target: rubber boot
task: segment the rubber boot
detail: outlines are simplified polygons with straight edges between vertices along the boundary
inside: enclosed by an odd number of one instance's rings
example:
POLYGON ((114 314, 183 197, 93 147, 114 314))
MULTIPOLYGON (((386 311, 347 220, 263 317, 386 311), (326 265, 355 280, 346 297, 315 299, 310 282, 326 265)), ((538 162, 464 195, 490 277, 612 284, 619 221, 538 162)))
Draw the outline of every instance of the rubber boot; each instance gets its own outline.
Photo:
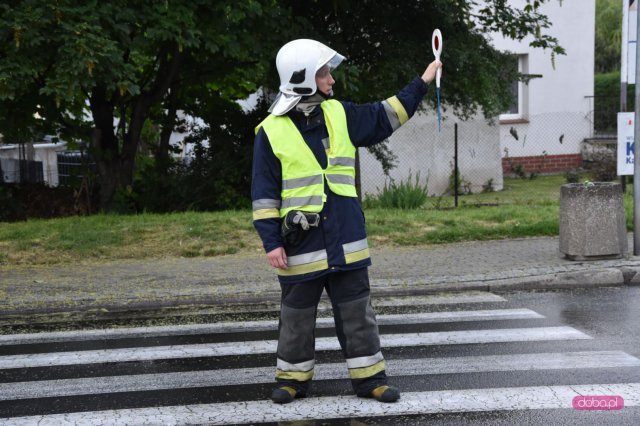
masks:
POLYGON ((400 397, 400 393, 397 388, 385 385, 383 385, 374 389, 371 393, 371 397, 376 399, 378 401, 388 403, 396 402, 400 397))
POLYGON ((276 388, 272 391, 271 398, 273 402, 280 404, 286 404, 292 402, 297 395, 298 394, 297 390, 291 387, 287 386, 281 386, 283 387, 276 388))

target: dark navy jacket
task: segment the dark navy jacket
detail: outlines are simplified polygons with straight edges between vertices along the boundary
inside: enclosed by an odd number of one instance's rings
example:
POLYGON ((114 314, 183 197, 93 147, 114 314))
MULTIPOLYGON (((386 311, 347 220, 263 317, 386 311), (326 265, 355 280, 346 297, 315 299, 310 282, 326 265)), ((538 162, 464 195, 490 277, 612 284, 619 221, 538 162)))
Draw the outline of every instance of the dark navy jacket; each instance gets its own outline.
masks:
MULTIPOLYGON (((288 247, 284 244, 280 232, 281 218, 271 218, 254 220, 254 225, 259 234, 266 253, 283 245, 288 256, 326 249, 329 269, 295 276, 279 276, 280 282, 287 283, 309 280, 334 271, 358 269, 369 266, 372 262, 367 258, 348 265, 345 261, 342 245, 348 242, 366 239, 364 214, 357 198, 340 196, 333 193, 325 182, 325 191, 327 198, 322 211, 320 226, 307 231, 301 243, 295 247, 288 247)), ((366 147, 378 143, 389 137, 399 124, 389 117, 388 104, 386 111, 383 102, 360 104, 341 102, 345 110, 349 136, 355 147, 366 147)), ((252 200, 269 199, 280 199, 282 175, 280 162, 273 152, 265 131, 261 128, 255 137, 252 179, 252 200)), ((294 111, 288 113, 321 166, 326 169, 327 159, 323 142, 327 140, 328 133, 320 106, 315 109, 308 117, 301 113, 294 111)), ((396 96, 404 108, 408 117, 413 115, 427 91, 427 86, 421 78, 416 78, 399 92, 396 96)))

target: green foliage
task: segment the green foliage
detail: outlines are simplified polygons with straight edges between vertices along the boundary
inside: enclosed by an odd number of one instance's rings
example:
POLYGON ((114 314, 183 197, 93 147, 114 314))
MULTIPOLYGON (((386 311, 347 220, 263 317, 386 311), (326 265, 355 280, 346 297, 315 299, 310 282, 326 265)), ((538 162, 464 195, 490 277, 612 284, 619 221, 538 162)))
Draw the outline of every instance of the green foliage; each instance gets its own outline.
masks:
MULTIPOLYGON (((480 110, 486 117, 493 117, 507 109, 512 100, 511 84, 518 76, 517 70, 510 66, 511 55, 494 50, 489 40, 489 34, 496 31, 519 41, 530 35, 532 46, 551 50, 555 54, 565 54, 556 39, 544 33, 550 26, 549 19, 537 10, 545 1, 528 2, 523 8, 514 7, 502 0, 456 2, 446 0, 405 2, 400 8, 397 3, 380 0, 364 2, 318 2, 314 0, 289 1, 294 16, 305 19, 321 40, 346 56, 349 61, 337 70, 345 73, 344 77, 358 76, 357 80, 341 81, 344 75, 337 74, 336 94, 358 102, 376 101, 395 92, 407 82, 408 77, 421 73, 429 59, 429 52, 424 51, 432 30, 439 27, 445 36, 445 48, 442 54, 442 60, 450 70, 474 70, 473 73, 453 73, 447 77, 443 100, 459 115, 467 117, 480 110)), ((303 27, 300 36, 308 34, 308 27, 303 27)), ((426 100, 435 104, 435 96, 426 100)))
POLYGON ((8 186, 0 185, 0 222, 7 221, 13 221, 25 218, 24 206, 14 196, 12 187, 8 186))
POLYGON ((24 183, 20 184, 0 184, 0 222, 28 220, 34 218, 46 218, 88 214, 93 201, 87 193, 71 187, 58 186, 52 187, 39 183, 24 183))
POLYGON ((617 176, 617 160, 615 153, 603 151, 601 152, 594 152, 592 155, 592 162, 587 167, 594 180, 598 182, 608 182, 616 180, 617 176))
POLYGON ((595 51, 595 69, 596 73, 606 73, 620 70, 621 40, 622 12, 622 2, 619 0, 596 0, 596 7, 595 51))
POLYGON ((568 171, 564 174, 567 183, 577 183, 579 182, 581 177, 579 171, 573 170, 569 171, 568 171))
MULTIPOLYGON (((166 162, 144 161, 130 192, 117 192, 119 212, 137 211, 160 212, 218 210, 233 208, 246 208, 250 206, 251 170, 254 128, 266 114, 267 103, 262 99, 255 110, 244 113, 236 103, 225 102, 221 97, 216 101, 225 105, 216 105, 216 110, 223 109, 227 124, 223 127, 197 126, 192 128, 186 142, 194 144, 194 157, 186 161, 170 160, 166 162)), ((209 99, 201 108, 211 108, 215 101, 209 99)), ((205 116, 208 112, 203 109, 197 112, 205 116)))
MULTIPOLYGON (((98 163, 103 207, 108 207, 117 191, 123 192, 131 184, 138 150, 146 128, 152 124, 173 126, 176 109, 185 109, 211 90, 230 100, 246 98, 263 80, 274 51, 288 36, 287 14, 274 0, 231 1, 143 2, 90 2, 33 0, 0 5, 0 131, 8 141, 27 140, 42 132, 59 134, 65 139, 90 141, 92 154, 98 163), (117 129, 113 125, 115 117, 120 121, 117 129), (165 109, 174 112, 167 118, 165 109), (83 120, 90 115, 93 122, 83 120)), ((218 116, 216 122, 224 122, 224 117, 218 116)))
POLYGON ((488 193, 495 192, 494 183, 494 179, 492 178, 490 178, 486 183, 482 185, 482 193, 488 193))
POLYGON ((471 182, 464 178, 460 173, 459 168, 455 170, 455 175, 454 173, 454 169, 452 166, 452 170, 449 176, 449 183, 447 189, 447 194, 451 195, 455 194, 456 190, 456 177, 457 179, 457 194, 460 195, 470 194, 472 191, 471 182))
POLYGON ((420 184, 420 173, 416 174, 414 183, 412 180, 412 176, 410 172, 406 181, 401 180, 398 184, 392 179, 386 181, 382 190, 378 195, 374 197, 367 195, 365 198, 365 207, 393 208, 398 209, 418 209, 424 205, 428 197, 428 183, 420 184))
MULTIPOLYGON (((323 41, 349 58, 338 70, 336 92, 340 98, 361 102, 377 101, 392 94, 423 70, 431 54, 425 47, 431 30, 438 26, 447 37, 442 59, 450 70, 475 70, 471 73, 450 73, 443 101, 465 118, 480 110, 490 118, 505 110, 511 101, 510 83, 518 76, 508 55, 493 49, 488 38, 494 30, 519 41, 531 36, 531 46, 550 50, 552 55, 564 53, 557 40, 546 33, 551 23, 538 9, 546 0, 529 1, 520 9, 500 0, 458 2, 421 0, 402 4, 380 0, 364 2, 319 2, 315 0, 186 1, 112 2, 57 0, 10 1, 0 4, 0 133, 9 141, 30 139, 36 134, 59 134, 63 139, 90 142, 92 157, 97 161, 102 207, 109 207, 116 192, 121 199, 133 183, 140 144, 150 125, 170 131, 177 124, 176 111, 206 110, 208 115, 200 115, 212 129, 228 125, 224 103, 245 98, 259 87, 275 90, 279 85, 274 58, 279 47, 292 38, 310 37, 323 41), (113 127, 115 117, 120 120, 117 129, 113 127)), ((392 167, 393 159, 385 148, 378 152, 386 167, 392 167)), ((157 155, 166 154, 168 146, 157 143, 157 155)), ((233 198, 231 186, 222 192, 233 198)))
POLYGON ((616 70, 608 73, 596 73, 594 77, 594 95, 597 97, 618 96, 619 100, 620 86, 620 71, 616 70))
MULTIPOLYGON (((526 172, 523 165, 522 164, 518 164, 513 167, 512 166, 512 171, 515 176, 522 179, 526 179, 526 172)), ((511 166, 511 162, 509 162, 510 164, 511 166)))
MULTIPOLYGON (((612 72, 595 74, 594 79, 594 128, 599 131, 615 132, 617 127, 617 112, 620 111, 620 71, 618 70, 612 72)), ((635 103, 635 85, 627 85, 627 111, 633 111, 635 103)))

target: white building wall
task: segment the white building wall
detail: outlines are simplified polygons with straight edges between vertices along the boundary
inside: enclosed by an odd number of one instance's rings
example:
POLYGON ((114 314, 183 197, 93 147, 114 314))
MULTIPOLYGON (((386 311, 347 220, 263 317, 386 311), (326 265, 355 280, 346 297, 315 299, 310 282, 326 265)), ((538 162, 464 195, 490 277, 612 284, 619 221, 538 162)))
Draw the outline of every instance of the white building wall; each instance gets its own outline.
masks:
MULTIPOLYGON (((33 149, 32 155, 27 159, 35 161, 42 162, 43 174, 44 183, 49 186, 58 186, 59 182, 57 156, 58 152, 66 150, 67 145, 65 141, 56 143, 37 143, 29 144, 28 149, 33 149)), ((4 145, 0 146, 0 159, 4 182, 12 183, 20 181, 19 168, 20 153, 18 145, 4 145)))
MULTIPOLYGON (((430 110, 422 113, 418 112, 389 138, 389 148, 397 158, 397 166, 389 172, 390 177, 384 176, 380 163, 364 148, 359 149, 361 173, 361 190, 363 194, 377 194, 392 178, 396 183, 405 182, 411 177, 411 184, 415 184, 415 178, 419 173, 421 185, 427 183, 429 196, 442 196, 453 187, 450 183, 454 162, 455 139, 454 118, 444 119, 439 132, 436 111, 430 110)), ((482 191, 484 185, 490 184, 494 190, 501 190, 503 186, 499 134, 499 126, 488 126, 484 119, 477 119, 458 123, 458 167, 461 177, 465 181, 467 189, 475 193, 482 191)), ((434 91, 430 90, 428 96, 434 95, 434 91)))
MULTIPOLYGON (((518 42, 493 34, 492 41, 498 49, 526 56, 523 73, 543 75, 530 81, 522 94, 524 99, 521 120, 495 120, 501 124, 490 125, 482 116, 462 123, 447 111, 442 131, 438 133, 435 111, 417 115, 390 137, 389 147, 397 157, 397 167, 389 173, 396 182, 403 181, 419 172, 423 181, 428 177, 429 195, 441 195, 447 190, 452 170, 454 137, 453 122, 459 121, 459 168, 462 178, 470 183, 473 192, 483 191, 483 186, 491 181, 495 191, 503 188, 502 162, 506 155, 510 157, 573 154, 580 154, 580 143, 592 134, 592 108, 589 96, 593 94, 594 78, 595 0, 551 0, 540 9, 550 20, 552 27, 543 31, 557 38, 567 55, 556 55, 554 69, 550 52, 530 47, 531 38, 518 42)), ((364 149, 360 149, 362 186, 362 193, 376 194, 384 187, 385 177, 377 160, 364 149)), ((510 4, 523 8, 526 0, 510 0, 510 4)), ((443 86, 446 91, 446 63, 443 86)), ((432 89, 427 96, 436 96, 432 89)), ((444 34, 444 47, 446 50, 446 34, 444 34)))
MULTIPOLYGON (((592 135, 592 102, 587 96, 593 95, 594 82, 595 0, 552 0, 541 7, 541 12, 549 17, 552 26, 544 31, 559 40, 559 44, 566 50, 566 55, 556 55, 554 68, 549 50, 534 49, 529 46, 531 37, 519 42, 505 38, 496 34, 492 36, 494 46, 500 50, 527 55, 528 68, 525 73, 542 75, 542 77, 531 79, 526 90, 523 118, 529 123, 509 123, 501 124, 501 143, 502 151, 507 148, 510 156, 539 156, 545 151, 550 155, 579 153, 582 140, 592 135), (519 137, 517 141, 509 132, 513 126, 519 137), (559 138, 563 135, 562 144, 559 138)), ((526 0, 509 0, 510 4, 523 8, 526 0)))

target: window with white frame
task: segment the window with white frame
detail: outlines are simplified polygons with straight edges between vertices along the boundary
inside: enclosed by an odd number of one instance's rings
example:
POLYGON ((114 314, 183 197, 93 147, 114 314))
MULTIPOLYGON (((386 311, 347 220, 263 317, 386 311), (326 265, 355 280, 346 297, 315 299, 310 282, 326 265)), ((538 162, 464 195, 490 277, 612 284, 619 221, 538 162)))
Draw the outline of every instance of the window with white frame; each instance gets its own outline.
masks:
MULTIPOLYGON (((527 88, 528 88, 527 84, 518 80, 512 82, 511 90, 514 96, 514 99, 508 110, 499 117, 500 120, 519 120, 526 119, 527 113, 527 101, 528 97, 527 88)), ((524 74, 528 74, 528 55, 524 54, 514 54, 512 57, 515 62, 516 60, 519 73, 524 74)))

